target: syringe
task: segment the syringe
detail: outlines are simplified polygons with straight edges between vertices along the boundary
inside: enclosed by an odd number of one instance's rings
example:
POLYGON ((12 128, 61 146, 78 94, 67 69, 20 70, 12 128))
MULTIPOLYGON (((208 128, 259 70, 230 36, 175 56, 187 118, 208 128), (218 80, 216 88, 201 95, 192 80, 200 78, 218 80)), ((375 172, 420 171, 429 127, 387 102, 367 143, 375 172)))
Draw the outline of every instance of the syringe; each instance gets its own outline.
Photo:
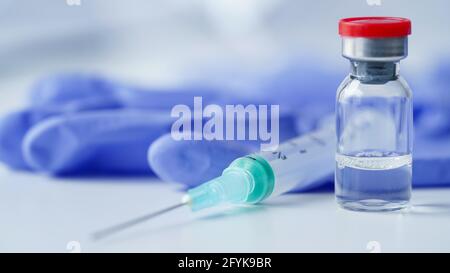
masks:
POLYGON ((335 127, 328 124, 320 129, 282 143, 275 151, 264 151, 238 158, 234 161, 223 171, 222 175, 187 191, 180 203, 167 208, 94 233, 94 238, 98 239, 172 210, 184 206, 189 206, 193 212, 225 203, 242 204, 254 204, 292 190, 300 186, 306 188, 313 183, 327 177, 333 172, 335 164, 335 127))

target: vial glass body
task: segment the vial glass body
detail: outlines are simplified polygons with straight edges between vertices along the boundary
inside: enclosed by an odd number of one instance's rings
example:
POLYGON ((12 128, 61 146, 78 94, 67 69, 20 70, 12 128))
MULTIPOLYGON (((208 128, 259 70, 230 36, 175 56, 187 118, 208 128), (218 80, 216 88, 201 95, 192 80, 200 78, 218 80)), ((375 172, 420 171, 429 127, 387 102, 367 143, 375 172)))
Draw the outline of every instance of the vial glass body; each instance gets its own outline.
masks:
POLYGON ((338 89, 336 107, 336 127, 337 141, 335 181, 335 189, 337 201, 342 207, 353 210, 377 211, 401 209, 407 206, 411 196, 413 123, 412 110, 412 94, 407 84, 398 74, 398 64, 393 62, 388 63, 376 62, 352 62, 352 71, 338 89))

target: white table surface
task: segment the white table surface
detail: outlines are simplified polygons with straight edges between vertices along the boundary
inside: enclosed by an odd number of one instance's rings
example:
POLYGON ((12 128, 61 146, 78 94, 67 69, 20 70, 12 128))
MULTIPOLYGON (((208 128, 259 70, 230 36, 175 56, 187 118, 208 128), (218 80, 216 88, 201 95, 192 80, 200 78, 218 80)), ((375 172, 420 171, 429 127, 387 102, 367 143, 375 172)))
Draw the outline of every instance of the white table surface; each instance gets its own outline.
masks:
POLYGON ((90 236, 93 231, 152 211, 178 201, 182 194, 172 185, 148 178, 95 178, 57 179, 35 174, 19 173, 0 168, 0 252, 70 252, 74 251, 89 252, 302 252, 396 252, 401 251, 450 252, 450 189, 422 189, 414 191, 411 208, 401 212, 381 213, 366 213, 346 211, 337 207, 332 192, 285 195, 259 206, 215 209, 191 214, 188 208, 183 208, 100 241, 93 241, 90 236))

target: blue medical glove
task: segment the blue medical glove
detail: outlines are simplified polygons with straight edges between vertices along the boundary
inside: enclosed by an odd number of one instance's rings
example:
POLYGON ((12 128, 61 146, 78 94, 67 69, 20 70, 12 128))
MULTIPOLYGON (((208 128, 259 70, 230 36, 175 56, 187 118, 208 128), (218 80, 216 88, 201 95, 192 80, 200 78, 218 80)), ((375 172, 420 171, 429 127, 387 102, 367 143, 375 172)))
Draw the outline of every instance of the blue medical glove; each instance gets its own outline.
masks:
MULTIPOLYGON (((234 159, 259 150, 261 141, 239 140, 205 140, 205 136, 195 132, 191 132, 191 140, 175 140, 170 133, 162 136, 152 143, 148 151, 148 162, 153 171, 163 180, 180 183, 189 187, 192 187, 215 177, 223 171, 234 159), (193 140, 195 134, 200 136, 197 138, 203 140, 193 140)), ((280 141, 284 141, 297 135, 296 126, 296 116, 292 115, 281 115, 279 121, 280 134, 279 137, 280 141)), ((248 119, 245 130, 248 132, 248 119)))
POLYGON ((445 139, 425 138, 419 137, 415 139, 415 148, 413 166, 413 185, 421 187, 442 186, 450 186, 450 136, 445 139))
POLYGON ((256 145, 251 143, 238 141, 220 141, 216 140, 208 141, 204 140, 178 141, 174 140, 170 133, 162 136, 153 142, 148 151, 148 161, 152 169, 162 180, 172 182, 180 183, 188 187, 192 187, 209 180, 217 176, 235 159, 257 150, 256 145))
POLYGON ((431 102, 425 110, 425 116, 422 123, 420 125, 424 127, 426 134, 434 138, 450 138, 450 82, 449 78, 450 72, 450 59, 447 58, 439 61, 432 73, 428 85, 424 87, 423 93, 426 93, 431 102))
POLYGON ((25 110, 11 113, 7 116, 1 118, 0 123, 0 161, 4 163, 12 168, 19 169, 29 169, 28 165, 25 161, 21 152, 21 148, 23 137, 32 125, 32 119, 31 115, 29 111, 25 110))
POLYGON ((169 131, 173 120, 164 112, 156 112, 140 110, 120 109, 115 110, 84 112, 57 116, 46 119, 32 127, 26 134, 22 146, 25 160, 33 170, 59 175, 95 173, 120 174, 152 174, 146 163, 146 149, 156 138, 169 131))
POLYGON ((63 74, 44 78, 34 85, 30 92, 30 105, 25 109, 10 114, 2 118, 0 124, 0 160, 13 168, 20 169, 32 169, 54 173, 102 172, 141 173, 149 173, 145 155, 148 146, 155 137, 168 131, 167 117, 170 117, 170 109, 173 105, 182 103, 190 106, 193 102, 193 96, 200 95, 204 96, 204 101, 209 102, 214 95, 211 90, 203 88, 188 87, 170 90, 158 89, 145 89, 114 83, 105 78, 94 75, 78 74, 63 74), (120 123, 113 131, 104 132, 115 139, 117 146, 108 147, 95 139, 89 139, 89 136, 95 138, 98 132, 92 129, 90 135, 77 135, 75 143, 71 134, 79 129, 100 124, 113 120, 127 120, 131 127, 120 123), (140 163, 134 166, 130 160, 119 166, 116 162, 123 158, 122 152, 128 150, 132 155, 137 146, 141 149, 140 163), (124 133, 129 129, 135 133, 142 129, 141 135, 151 139, 145 145, 131 142, 129 137, 135 135, 124 133), (87 164, 92 158, 102 158, 105 154, 109 156, 103 163, 87 164), (150 112, 139 114, 131 113, 127 110, 142 109, 150 112), (87 146, 92 147, 82 156, 78 154, 78 150, 86 150, 87 146), (111 161, 110 167, 101 167, 105 161, 111 161), (60 150, 50 149, 50 143, 58 146, 60 150), (55 163, 56 158, 64 158, 64 162, 55 163), (40 155, 37 146, 45 146, 40 155), (27 136, 27 145, 23 144, 25 137, 29 132, 31 136, 27 136), (26 146, 26 159, 23 148, 26 146), (66 146, 61 143, 72 143, 66 146), (143 132, 149 129, 153 132, 143 132), (61 131, 70 132, 66 134, 61 131))
POLYGON ((297 110, 299 106, 309 105, 313 104, 328 108, 327 113, 333 112, 334 108, 336 92, 337 88, 345 76, 345 72, 341 72, 330 69, 320 64, 315 60, 307 61, 300 60, 285 67, 264 80, 261 84, 264 90, 262 95, 270 101, 284 105, 290 105, 297 110))
POLYGON ((31 88, 29 92, 29 97, 30 107, 35 108, 55 108, 63 111, 67 111, 67 107, 71 107, 72 104, 81 105, 85 104, 90 105, 104 101, 105 108, 114 108, 120 106, 121 102, 117 98, 116 91, 119 87, 119 84, 114 82, 99 75, 78 73, 69 73, 65 74, 55 74, 44 77, 38 80, 31 88))
POLYGON ((3 117, 0 121, 0 160, 12 168, 21 169, 29 169, 30 166, 25 162, 22 152, 22 142, 26 133, 32 126, 49 117, 60 115, 64 113, 74 113, 84 111, 107 109, 115 109, 121 107, 121 103, 115 98, 114 85, 96 75, 72 74, 60 74, 46 77, 38 81, 30 91, 30 105, 25 109, 11 113, 3 117))
POLYGON ((184 104, 192 107, 194 96, 202 96, 204 103, 220 102, 221 98, 218 90, 202 86, 187 86, 175 88, 146 88, 114 82, 107 78, 93 74, 58 74, 42 78, 30 89, 30 108, 39 111, 49 111, 63 113, 72 111, 77 112, 84 110, 94 110, 124 108, 143 109, 170 109, 177 104, 184 104))
POLYGON ((439 60, 439 62, 417 90, 413 90, 415 95, 414 110, 415 131, 414 150, 413 173, 413 182, 415 186, 450 186, 450 85, 450 81, 448 76, 450 72, 450 59, 439 60))

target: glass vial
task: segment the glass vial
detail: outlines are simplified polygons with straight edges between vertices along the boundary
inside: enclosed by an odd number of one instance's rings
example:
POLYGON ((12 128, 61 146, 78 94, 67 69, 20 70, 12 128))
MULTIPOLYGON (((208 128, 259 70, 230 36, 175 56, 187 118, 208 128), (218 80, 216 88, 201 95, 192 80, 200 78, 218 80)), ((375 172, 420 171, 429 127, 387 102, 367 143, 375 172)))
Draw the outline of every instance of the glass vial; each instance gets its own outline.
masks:
POLYGON ((346 209, 364 211, 385 211, 401 209, 407 206, 411 196, 412 174, 412 145, 413 137, 412 94, 406 82, 399 75, 399 61, 407 56, 407 37, 411 31, 411 24, 408 19, 387 17, 344 18, 340 22, 339 31, 342 38, 343 56, 350 60, 351 70, 349 74, 339 87, 336 98, 336 132, 337 138, 335 178, 335 193, 338 204, 346 209))

